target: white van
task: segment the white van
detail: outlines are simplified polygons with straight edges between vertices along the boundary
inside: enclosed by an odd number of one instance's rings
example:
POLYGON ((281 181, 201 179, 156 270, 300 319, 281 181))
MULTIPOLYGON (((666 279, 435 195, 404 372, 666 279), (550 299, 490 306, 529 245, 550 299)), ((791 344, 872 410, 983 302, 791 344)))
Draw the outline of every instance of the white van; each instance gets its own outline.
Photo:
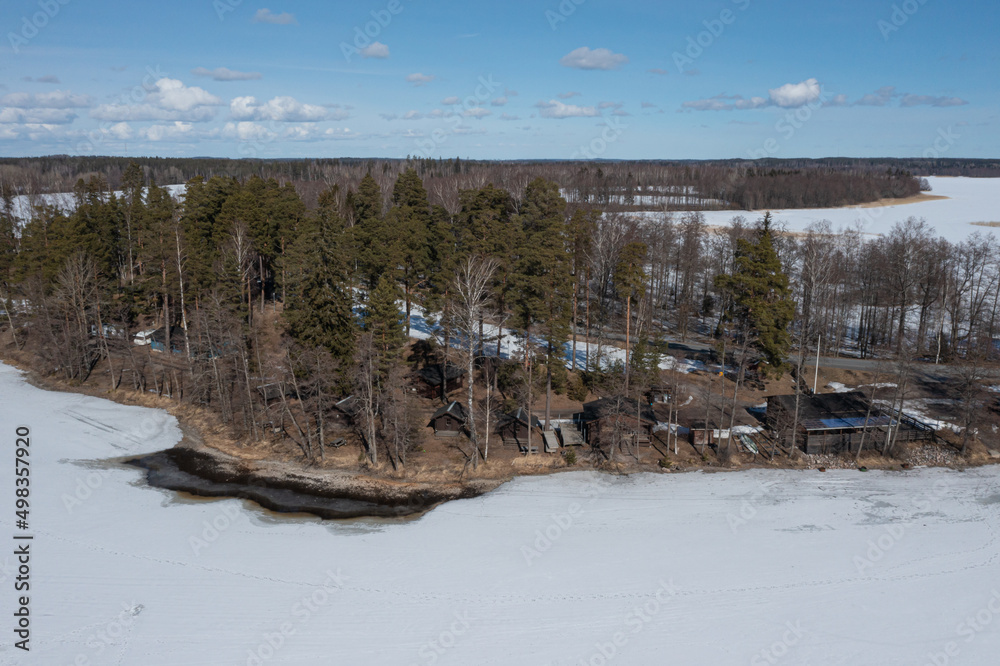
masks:
POLYGON ((148 329, 138 332, 134 337, 133 344, 137 346, 146 346, 150 345, 153 334, 155 333, 157 329, 148 329))

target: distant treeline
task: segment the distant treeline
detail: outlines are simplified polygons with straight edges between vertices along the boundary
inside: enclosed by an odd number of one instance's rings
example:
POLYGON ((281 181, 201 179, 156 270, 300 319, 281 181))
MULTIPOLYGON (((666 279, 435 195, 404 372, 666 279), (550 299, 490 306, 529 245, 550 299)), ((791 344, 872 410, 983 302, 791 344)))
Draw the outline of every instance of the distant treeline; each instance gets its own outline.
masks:
POLYGON ((911 196, 920 191, 920 177, 930 175, 1000 177, 1000 160, 827 158, 818 160, 626 161, 577 162, 563 161, 484 161, 453 159, 357 159, 353 158, 265 160, 254 159, 81 157, 63 155, 32 158, 0 158, 0 181, 10 193, 31 194, 72 191, 78 180, 99 177, 115 189, 120 189, 129 162, 137 162, 148 180, 161 184, 184 183, 197 176, 231 178, 244 182, 253 176, 293 185, 310 209, 317 207, 319 193, 336 183, 343 191, 357 188, 365 174, 371 173, 386 190, 409 168, 413 168, 426 184, 431 203, 457 212, 458 192, 492 183, 519 197, 530 181, 541 177, 557 183, 570 203, 602 205, 606 210, 748 210, 829 207, 911 196))

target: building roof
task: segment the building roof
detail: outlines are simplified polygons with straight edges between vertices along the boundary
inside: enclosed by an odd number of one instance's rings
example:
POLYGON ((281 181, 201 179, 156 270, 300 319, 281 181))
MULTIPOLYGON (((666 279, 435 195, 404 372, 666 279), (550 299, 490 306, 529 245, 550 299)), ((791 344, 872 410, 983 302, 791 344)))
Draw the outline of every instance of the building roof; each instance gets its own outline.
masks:
POLYGON ((449 415, 463 422, 466 420, 466 411, 464 406, 460 403, 456 401, 452 401, 447 405, 440 408, 435 412, 431 419, 433 421, 445 415, 449 415))
MULTIPOLYGON (((171 326, 170 331, 172 345, 178 340, 183 342, 184 336, 184 328, 176 326, 171 326)), ((153 332, 150 337, 151 340, 156 342, 165 344, 166 338, 166 329, 162 327, 153 332)))
MULTIPOLYGON (((875 427, 884 427, 895 423, 895 420, 875 406, 869 410, 870 404, 868 398, 860 391, 844 393, 799 394, 799 424, 808 431, 839 430, 852 430, 875 427)), ((773 396, 768 399, 769 405, 773 405, 790 414, 794 414, 796 395, 773 396)))
MULTIPOLYGON (((527 410, 520 408, 513 413, 503 415, 498 423, 498 428, 503 427, 515 421, 527 426, 528 424, 527 410)), ((531 427, 541 427, 541 421, 535 416, 531 414, 531 427)))
POLYGON ((638 413, 641 420, 651 423, 658 423, 654 412, 648 404, 642 403, 635 399, 630 399, 622 397, 612 397, 590 402, 584 404, 583 420, 587 422, 618 415, 635 418, 638 413))
POLYGON ((334 408, 343 413, 349 416, 354 416, 357 412, 359 408, 358 402, 355 396, 351 395, 335 403, 334 408))
MULTIPOLYGON (((434 364, 426 367, 416 373, 418 377, 427 383, 433 386, 440 386, 442 382, 442 364, 434 364)), ((446 366, 446 374, 449 381, 459 378, 465 374, 465 370, 449 362, 446 366)))

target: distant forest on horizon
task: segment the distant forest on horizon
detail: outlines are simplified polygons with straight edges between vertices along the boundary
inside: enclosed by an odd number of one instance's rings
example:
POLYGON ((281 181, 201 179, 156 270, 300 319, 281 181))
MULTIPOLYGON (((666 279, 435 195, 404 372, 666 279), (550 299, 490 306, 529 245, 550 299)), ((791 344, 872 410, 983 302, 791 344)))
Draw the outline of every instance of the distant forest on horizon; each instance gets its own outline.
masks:
POLYGON ((597 205, 608 211, 667 210, 748 210, 833 207, 911 196, 922 191, 922 176, 1000 177, 1000 159, 855 158, 731 160, 546 161, 542 160, 503 161, 411 158, 399 159, 357 158, 245 159, 88 156, 55 155, 42 157, 0 158, 0 184, 6 196, 72 192, 79 182, 100 176, 111 189, 119 190, 128 164, 137 162, 149 180, 160 185, 185 183, 194 178, 226 177, 244 181, 254 176, 294 185, 308 208, 315 208, 320 192, 337 183, 343 192, 356 187, 368 172, 387 189, 407 168, 414 168, 426 184, 431 201, 455 212, 461 190, 477 189, 489 183, 502 187, 517 197, 532 180, 541 176, 559 184, 570 204, 597 205))

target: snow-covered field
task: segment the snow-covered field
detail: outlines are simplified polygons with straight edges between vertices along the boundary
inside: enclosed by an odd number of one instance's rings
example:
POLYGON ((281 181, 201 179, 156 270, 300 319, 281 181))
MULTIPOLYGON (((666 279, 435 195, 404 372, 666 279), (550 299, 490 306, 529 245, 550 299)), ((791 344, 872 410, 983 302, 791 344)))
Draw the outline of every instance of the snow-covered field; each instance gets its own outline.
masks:
MULTIPOLYGON (((928 177, 933 190, 927 194, 950 197, 946 199, 875 208, 851 208, 783 210, 772 211, 776 221, 783 224, 791 231, 803 231, 814 222, 829 220, 834 231, 854 228, 860 222, 864 233, 876 235, 889 233, 894 225, 911 217, 922 218, 935 228, 936 234, 954 242, 961 241, 977 232, 1000 234, 1000 230, 973 224, 984 222, 1000 223, 1000 178, 970 178, 928 177)), ((752 222, 761 216, 757 212, 711 211, 703 213, 709 226, 727 226, 735 215, 742 215, 752 222)))
POLYGON ((125 407, 93 398, 38 390, 26 384, 15 369, 0 365, 0 426, 8 455, 0 483, 0 523, 9 540, 13 527, 13 438, 16 425, 30 426, 32 483, 31 653, 12 648, 14 556, 0 555, 4 565, 0 599, 6 621, 0 663, 21 665, 120 664, 132 665, 393 664, 587 664, 839 664, 846 665, 995 664, 1000 645, 1000 478, 997 468, 960 472, 928 470, 894 474, 847 472, 767 472, 616 477, 585 473, 519 479, 485 497, 446 504, 414 521, 334 524, 306 518, 275 517, 236 500, 194 501, 143 485, 141 471, 102 463, 105 458, 163 449, 181 437, 174 420, 159 411, 125 407))

